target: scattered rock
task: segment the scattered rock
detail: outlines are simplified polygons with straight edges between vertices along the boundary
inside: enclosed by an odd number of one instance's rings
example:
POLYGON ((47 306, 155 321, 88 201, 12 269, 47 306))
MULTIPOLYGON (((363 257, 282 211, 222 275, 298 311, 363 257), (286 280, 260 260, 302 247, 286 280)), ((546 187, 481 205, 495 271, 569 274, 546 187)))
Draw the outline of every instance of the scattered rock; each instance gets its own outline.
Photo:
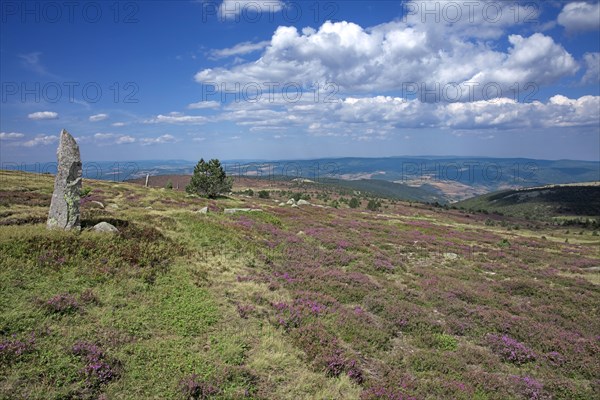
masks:
POLYGON ((204 207, 197 211, 197 213, 203 214, 207 214, 208 212, 208 207, 206 207, 208 206, 204 207))
POLYGON ((295 235, 300 236, 304 236, 306 235, 304 231, 300 231, 295 235))
POLYGON ((297 205, 310 205, 310 203, 308 201, 301 199, 299 201, 298 199, 297 205))
POLYGON ((109 204, 108 207, 114 209, 119 209, 119 206, 117 204, 111 203, 113 204, 109 204))
POLYGON ((296 201, 292 198, 293 199, 289 199, 286 204, 289 205, 295 205, 296 203, 296 201))
POLYGON ((284 206, 287 204, 283 202, 281 202, 280 201, 279 206, 284 206))
POLYGON ((149 210, 153 209, 152 206, 149 206, 145 207, 145 209, 149 210))
POLYGON ((293 208, 297 208, 300 207, 296 204, 292 204, 291 207, 293 208))
POLYGON ((117 228, 111 224, 103 221, 97 224, 93 227, 93 230, 97 232, 110 233, 117 233, 119 232, 117 228))
POLYGON ((444 258, 448 260, 454 260, 458 258, 458 255, 455 253, 448 252, 443 254, 444 258))
POLYGON ((262 211, 261 209, 243 208, 232 208, 228 209, 224 209, 224 213, 227 214, 233 214, 239 212, 253 212, 262 211))
POLYGON ((47 223, 47 228, 51 229, 76 230, 81 230, 79 205, 80 203, 80 193, 82 182, 82 165, 80 155, 79 147, 76 141, 64 128, 61 132, 59 145, 57 151, 57 155, 58 161, 53 193, 47 223))

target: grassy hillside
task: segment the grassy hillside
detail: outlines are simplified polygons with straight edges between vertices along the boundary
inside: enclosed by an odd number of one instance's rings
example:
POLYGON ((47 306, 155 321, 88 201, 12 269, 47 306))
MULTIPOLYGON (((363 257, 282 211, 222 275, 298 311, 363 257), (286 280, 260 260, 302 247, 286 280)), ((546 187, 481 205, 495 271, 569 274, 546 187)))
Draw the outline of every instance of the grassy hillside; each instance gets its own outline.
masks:
POLYGON ((425 185, 422 187, 414 187, 403 184, 396 183, 379 179, 361 179, 359 180, 329 180, 328 182, 338 187, 368 193, 373 195, 395 199, 399 199, 407 201, 430 202, 436 202, 445 203, 447 200, 444 194, 432 187, 425 185))
POLYGON ((455 206, 471 210, 480 210, 513 216, 547 220, 555 218, 600 218, 600 184, 573 184, 569 185, 558 185, 517 190, 507 190, 484 195, 456 203, 455 206))
POLYGON ((101 220, 115 224, 121 232, 114 236, 83 230, 81 234, 47 231, 44 224, 52 188, 51 177, 0 170, 0 398, 66 399, 70 398, 363 399, 590 399, 600 395, 599 341, 598 238, 589 230, 565 243, 564 233, 524 222, 520 231, 485 226, 485 216, 385 201, 380 212, 343 208, 277 206, 287 193, 273 191, 269 199, 241 196, 211 201, 187 196, 183 192, 129 184, 86 180, 83 187, 91 192, 82 201, 84 229, 101 220), (230 207, 261 208, 261 212, 225 214, 221 210, 230 207), (195 212, 206 205, 211 210, 206 215, 195 212))

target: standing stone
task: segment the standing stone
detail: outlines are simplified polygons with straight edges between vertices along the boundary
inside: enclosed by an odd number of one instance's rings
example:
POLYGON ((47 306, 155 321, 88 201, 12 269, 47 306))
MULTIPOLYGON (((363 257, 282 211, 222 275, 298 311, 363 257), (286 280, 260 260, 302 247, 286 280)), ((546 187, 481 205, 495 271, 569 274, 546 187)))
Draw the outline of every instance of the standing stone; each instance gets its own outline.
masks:
POLYGON ((80 214, 79 210, 80 200, 80 193, 82 181, 82 166, 80 155, 79 147, 75 140, 64 128, 61 132, 59 146, 57 152, 58 161, 54 187, 47 224, 48 229, 80 230, 80 214))

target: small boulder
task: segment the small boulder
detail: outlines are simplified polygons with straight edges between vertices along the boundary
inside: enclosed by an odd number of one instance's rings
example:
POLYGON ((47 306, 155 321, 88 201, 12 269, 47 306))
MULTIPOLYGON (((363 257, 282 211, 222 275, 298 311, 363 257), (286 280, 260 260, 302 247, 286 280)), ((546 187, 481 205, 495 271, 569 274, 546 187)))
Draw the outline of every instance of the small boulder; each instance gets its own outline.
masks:
POLYGON ((458 258, 458 255, 455 253, 448 252, 443 254, 444 258, 448 260, 454 260, 458 258))
POLYGON ((286 204, 291 205, 297 204, 296 203, 296 201, 292 198, 293 199, 289 199, 286 204))
POLYGON ((224 209, 224 213, 227 214, 234 214, 238 212, 253 212, 262 211, 261 209, 243 208, 232 208, 228 209, 224 209))
POLYGON ((283 202, 281 202, 277 205, 281 206, 285 206, 287 204, 283 202))
POLYGON ((208 207, 206 207, 208 206, 204 207, 197 211, 197 213, 203 214, 207 214, 208 212, 208 207))
POLYGON ((110 233, 117 233, 119 232, 117 228, 111 224, 104 221, 97 224, 93 227, 93 230, 97 232, 110 233))
POLYGON ((298 200, 297 205, 309 205, 311 204, 307 201, 303 199, 299 199, 301 200, 298 200))

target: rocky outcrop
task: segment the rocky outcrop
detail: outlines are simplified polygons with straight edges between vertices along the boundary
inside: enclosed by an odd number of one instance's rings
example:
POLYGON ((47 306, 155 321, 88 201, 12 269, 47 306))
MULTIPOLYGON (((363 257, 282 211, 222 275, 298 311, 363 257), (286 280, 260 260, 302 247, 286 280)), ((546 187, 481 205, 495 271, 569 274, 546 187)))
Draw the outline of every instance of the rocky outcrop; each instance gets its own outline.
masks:
POLYGON ((48 229, 81 230, 79 204, 80 206, 80 193, 82 181, 82 165, 80 155, 79 147, 76 141, 64 128, 61 132, 59 146, 57 152, 58 161, 53 193, 47 223, 48 229))

